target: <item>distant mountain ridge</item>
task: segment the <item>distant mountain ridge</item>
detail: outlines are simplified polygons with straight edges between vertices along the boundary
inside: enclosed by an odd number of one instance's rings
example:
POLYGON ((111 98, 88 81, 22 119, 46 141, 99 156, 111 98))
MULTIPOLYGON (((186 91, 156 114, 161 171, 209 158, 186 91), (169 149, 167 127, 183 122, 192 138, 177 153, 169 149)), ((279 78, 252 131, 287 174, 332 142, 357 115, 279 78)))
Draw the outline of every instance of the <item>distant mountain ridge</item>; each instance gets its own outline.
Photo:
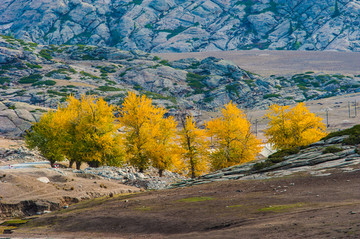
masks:
POLYGON ((0 6, 0 33, 43 44, 85 44, 101 46, 112 46, 124 50, 141 50, 147 52, 182 52, 251 49, 317 50, 360 51, 360 2, 356 0, 325 0, 321 1, 311 0, 244 0, 240 1, 220 0, 195 0, 191 1, 177 0, 2 0, 0 6))

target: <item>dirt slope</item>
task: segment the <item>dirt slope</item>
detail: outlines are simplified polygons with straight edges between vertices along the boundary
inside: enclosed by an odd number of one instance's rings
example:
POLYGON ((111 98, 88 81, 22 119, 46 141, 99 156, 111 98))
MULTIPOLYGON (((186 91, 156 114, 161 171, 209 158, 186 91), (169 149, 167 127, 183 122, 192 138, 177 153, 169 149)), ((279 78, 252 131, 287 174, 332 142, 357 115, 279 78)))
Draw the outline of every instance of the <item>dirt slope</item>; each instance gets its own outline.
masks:
POLYGON ((15 231, 11 236, 18 237, 87 238, 232 238, 265 238, 299 238, 360 238, 360 176, 359 171, 348 173, 342 173, 334 171, 330 176, 318 177, 301 174, 296 176, 269 180, 258 180, 218 182, 205 185, 200 185, 187 188, 154 191, 110 198, 98 199, 77 204, 58 212, 52 213, 31 221, 15 231))

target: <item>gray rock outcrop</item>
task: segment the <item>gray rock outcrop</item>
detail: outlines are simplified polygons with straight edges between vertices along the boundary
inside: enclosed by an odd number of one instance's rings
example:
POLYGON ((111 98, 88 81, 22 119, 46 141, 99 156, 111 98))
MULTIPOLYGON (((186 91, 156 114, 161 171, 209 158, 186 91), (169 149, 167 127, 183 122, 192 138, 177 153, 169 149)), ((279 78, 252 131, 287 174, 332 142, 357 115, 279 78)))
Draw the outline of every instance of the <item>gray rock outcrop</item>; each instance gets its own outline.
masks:
POLYGON ((198 178, 185 180, 172 185, 173 188, 190 186, 220 181, 233 180, 262 179, 266 179, 286 176, 301 172, 317 176, 325 176, 331 174, 331 169, 337 169, 345 172, 352 171, 359 171, 360 157, 358 153, 358 145, 347 145, 342 142, 350 136, 346 135, 344 136, 339 136, 315 143, 297 153, 286 156, 282 162, 275 163, 269 166, 265 166, 257 167, 257 165, 265 162, 265 160, 252 162, 227 168, 205 175, 201 176, 198 178), (337 152, 326 152, 328 148, 336 149, 337 152))
MULTIPOLYGON (((114 0, 109 1, 97 0, 72 0, 68 1, 58 0, 16 0, 12 1, 3 1, 0 7, 0 33, 44 44, 86 44, 102 46, 113 46, 125 50, 133 50, 137 49, 149 52, 181 52, 223 50, 250 49, 327 50, 350 51, 360 51, 360 3, 356 0, 329 0, 319 1, 313 0, 303 1, 299 0, 239 1, 198 0, 192 1, 164 0, 128 0, 124 1, 114 0)), ((0 53, 0 62, 6 60, 0 53)))

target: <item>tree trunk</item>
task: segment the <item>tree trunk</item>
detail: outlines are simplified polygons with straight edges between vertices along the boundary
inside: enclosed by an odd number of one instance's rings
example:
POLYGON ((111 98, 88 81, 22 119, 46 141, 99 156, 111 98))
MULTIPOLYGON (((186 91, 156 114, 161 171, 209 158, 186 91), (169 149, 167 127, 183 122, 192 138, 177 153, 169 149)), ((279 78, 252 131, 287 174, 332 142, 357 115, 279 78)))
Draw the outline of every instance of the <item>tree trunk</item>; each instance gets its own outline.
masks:
POLYGON ((69 167, 70 168, 72 168, 75 162, 74 160, 70 160, 69 167))
POLYGON ((163 172, 164 170, 163 169, 159 169, 158 173, 160 178, 161 177, 163 176, 163 172))
POLYGON ((80 161, 76 161, 76 169, 79 170, 80 170, 81 164, 81 162, 80 161))
POLYGON ((195 170, 193 164, 191 167, 191 178, 195 179, 193 178, 197 177, 195 175, 195 170))

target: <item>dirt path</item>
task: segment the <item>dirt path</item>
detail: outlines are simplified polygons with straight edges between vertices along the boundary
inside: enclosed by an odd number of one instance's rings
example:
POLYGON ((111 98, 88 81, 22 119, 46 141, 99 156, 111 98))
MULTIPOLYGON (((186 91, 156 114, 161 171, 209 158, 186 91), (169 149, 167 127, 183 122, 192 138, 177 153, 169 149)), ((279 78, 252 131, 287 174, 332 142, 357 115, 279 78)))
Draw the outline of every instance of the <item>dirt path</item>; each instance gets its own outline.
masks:
POLYGON ((333 171, 331 176, 319 177, 304 175, 268 180, 229 181, 195 186, 188 188, 154 191, 110 198, 106 198, 80 203, 61 211, 46 215, 30 222, 14 232, 13 237, 22 237, 26 236, 35 237, 90 238, 94 237, 103 238, 233 238, 354 238, 360 238, 360 175, 359 171, 348 173, 333 171))

